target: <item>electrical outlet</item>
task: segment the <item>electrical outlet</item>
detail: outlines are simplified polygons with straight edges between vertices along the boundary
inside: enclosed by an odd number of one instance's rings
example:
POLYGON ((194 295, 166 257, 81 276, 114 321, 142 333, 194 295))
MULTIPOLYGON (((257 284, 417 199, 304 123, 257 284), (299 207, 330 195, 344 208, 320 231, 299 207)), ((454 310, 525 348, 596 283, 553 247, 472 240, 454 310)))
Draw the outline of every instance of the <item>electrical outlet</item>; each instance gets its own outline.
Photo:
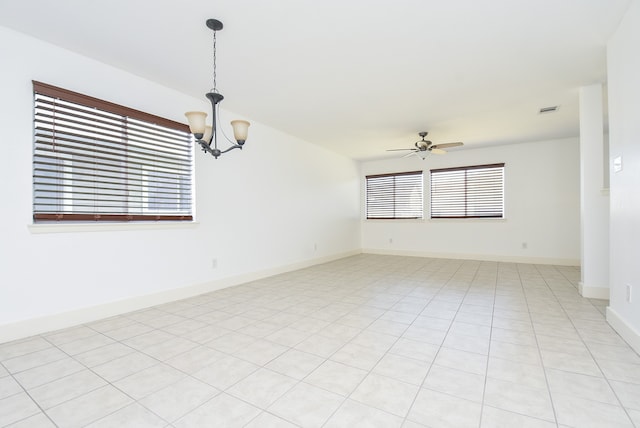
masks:
POLYGON ((314 251, 317 251, 318 247, 317 249, 317 243, 314 243, 314 251))
POLYGON ((632 287, 630 284, 626 284, 626 301, 629 303, 633 302, 632 301, 632 287))
POLYGON ((393 238, 389 238, 389 243, 392 244, 393 244, 393 238))
POLYGON ((522 242, 522 249, 527 249, 528 247, 528 243, 526 242, 522 242))
POLYGON ((211 264, 212 269, 216 269, 218 264, 217 258, 213 258, 211 264))

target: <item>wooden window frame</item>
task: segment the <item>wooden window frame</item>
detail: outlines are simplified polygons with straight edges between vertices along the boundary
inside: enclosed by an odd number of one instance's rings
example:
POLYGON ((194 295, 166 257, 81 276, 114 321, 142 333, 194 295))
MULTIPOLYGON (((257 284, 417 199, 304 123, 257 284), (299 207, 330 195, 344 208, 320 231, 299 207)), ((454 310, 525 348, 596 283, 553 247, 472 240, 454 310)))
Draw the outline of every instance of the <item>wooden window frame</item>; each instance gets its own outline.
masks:
POLYGON ((193 221, 193 141, 187 125, 127 107, 33 80, 34 107, 33 208, 33 222, 86 222, 193 221))

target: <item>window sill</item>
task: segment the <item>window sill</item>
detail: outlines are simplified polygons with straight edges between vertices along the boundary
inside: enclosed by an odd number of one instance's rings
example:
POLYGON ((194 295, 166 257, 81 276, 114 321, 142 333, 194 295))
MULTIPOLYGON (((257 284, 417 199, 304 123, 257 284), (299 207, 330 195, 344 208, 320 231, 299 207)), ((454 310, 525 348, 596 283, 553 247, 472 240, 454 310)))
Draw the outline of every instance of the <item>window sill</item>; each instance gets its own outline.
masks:
POLYGON ((424 223, 426 219, 422 218, 418 219, 368 219, 366 218, 362 220, 365 222, 382 223, 394 222, 392 223, 424 223))
POLYGON ((200 222, 192 221, 175 221, 166 221, 161 222, 127 222, 105 223, 89 222, 59 223, 45 223, 31 224, 27 226, 31 234, 66 233, 89 232, 131 231, 132 230, 151 230, 174 229, 188 229, 197 227, 200 222))
POLYGON ((429 218, 428 221, 433 222, 490 222, 506 222, 508 218, 504 217, 500 218, 494 217, 477 217, 473 218, 429 218))
POLYGON ((468 222, 507 222, 507 218, 499 218, 490 217, 486 218, 435 218, 413 219, 364 219, 363 222, 378 223, 428 223, 432 222, 437 223, 445 223, 449 222, 453 223, 468 222))

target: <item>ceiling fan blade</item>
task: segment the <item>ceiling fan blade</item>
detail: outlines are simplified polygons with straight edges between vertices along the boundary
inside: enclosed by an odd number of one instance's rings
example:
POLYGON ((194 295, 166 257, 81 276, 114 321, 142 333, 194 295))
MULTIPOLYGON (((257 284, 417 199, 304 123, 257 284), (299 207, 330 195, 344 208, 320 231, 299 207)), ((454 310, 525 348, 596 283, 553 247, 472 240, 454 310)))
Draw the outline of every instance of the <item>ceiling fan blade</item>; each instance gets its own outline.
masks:
POLYGON ((454 147, 462 146, 465 143, 459 142, 455 142, 451 143, 448 143, 433 145, 432 148, 438 148, 440 149, 454 147))
POLYGON ((401 149, 388 149, 385 151, 405 151, 409 150, 413 151, 417 150, 414 148, 405 148, 401 149))
POLYGON ((442 155, 447 153, 446 151, 440 148, 434 146, 430 151, 431 151, 431 153, 442 155))
POLYGON ((402 156, 402 158, 406 158, 415 154, 417 154, 417 152, 415 151, 410 152, 412 153, 407 153, 406 155, 402 156))

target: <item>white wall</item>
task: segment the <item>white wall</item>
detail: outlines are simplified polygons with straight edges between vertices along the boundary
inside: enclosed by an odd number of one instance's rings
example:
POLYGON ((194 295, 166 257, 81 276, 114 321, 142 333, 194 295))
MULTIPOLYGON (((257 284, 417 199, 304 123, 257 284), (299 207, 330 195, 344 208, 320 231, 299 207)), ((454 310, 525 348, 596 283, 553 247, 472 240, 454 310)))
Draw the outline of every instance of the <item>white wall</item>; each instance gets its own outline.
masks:
MULTIPOLYGON (((0 69, 0 114, 3 149, 0 171, 0 187, 4 200, 0 216, 0 341, 87 319, 233 283, 245 279, 319 262, 359 251, 359 179, 357 166, 353 161, 257 123, 252 124, 248 141, 243 151, 233 151, 216 160, 200 151, 196 153, 196 224, 173 227, 109 227, 79 230, 62 227, 44 228, 32 227, 32 79, 80 92, 185 123, 183 112, 196 108, 207 109, 207 99, 193 98, 106 65, 0 27, 0 48, 3 65, 0 69), (217 258, 218 269, 212 269, 212 258, 217 258)), ((223 120, 230 120, 232 115, 223 111, 223 120)))
POLYGON ((623 170, 615 173, 613 166, 610 170, 610 306, 606 318, 636 350, 640 352, 640 100, 640 10, 640 4, 637 0, 632 2, 628 11, 616 32, 609 41, 607 50, 608 60, 609 116, 610 156, 612 160, 618 157, 622 158, 623 170), (626 300, 626 284, 633 287, 631 303, 626 300))
POLYGON ((603 90, 602 83, 581 87, 579 92, 580 118, 580 184, 581 254, 581 280, 579 284, 579 291, 583 297, 609 299, 609 262, 608 258, 609 250, 609 198, 608 189, 603 189, 604 179, 604 160, 605 155, 604 136, 604 113, 603 90))
MULTIPOLYGON (((578 265, 580 257, 579 180, 579 144, 577 139, 558 140, 452 151, 446 155, 433 155, 423 161, 415 156, 365 162, 361 165, 362 184, 366 175, 382 173, 423 170, 425 177, 425 220, 362 220, 362 251, 383 253, 509 261, 578 265), (429 169, 505 162, 505 219, 463 219, 429 219, 429 169)), ((361 201, 364 208, 364 188, 361 201)))

